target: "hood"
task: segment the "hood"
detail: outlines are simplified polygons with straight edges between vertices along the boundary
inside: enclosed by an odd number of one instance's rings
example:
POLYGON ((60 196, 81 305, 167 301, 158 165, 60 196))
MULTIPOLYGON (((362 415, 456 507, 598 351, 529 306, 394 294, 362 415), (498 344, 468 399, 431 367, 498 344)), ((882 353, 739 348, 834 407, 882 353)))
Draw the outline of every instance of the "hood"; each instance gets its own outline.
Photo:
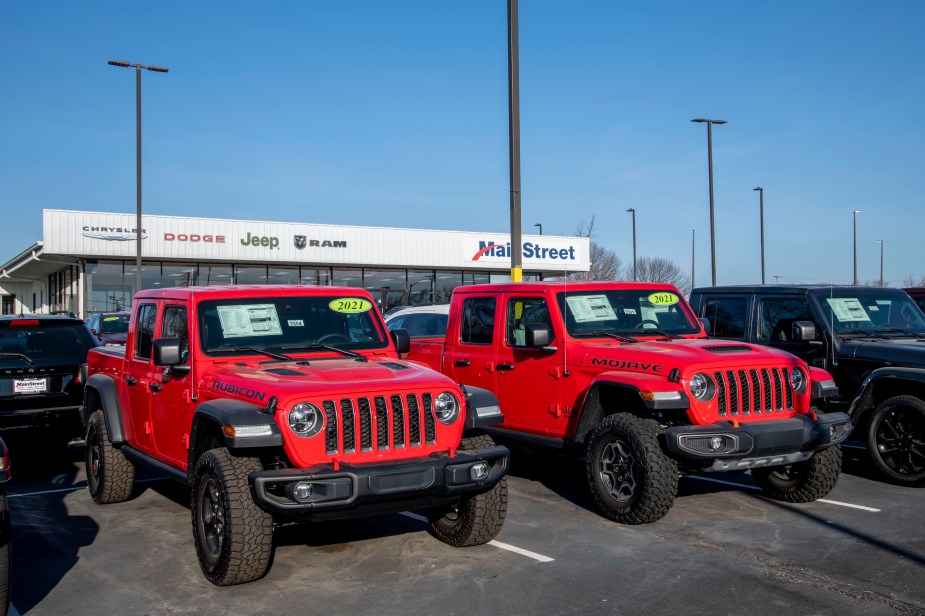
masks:
POLYGON ((582 341, 568 347, 569 362, 604 370, 611 369, 645 373, 666 375, 676 367, 684 374, 702 370, 732 367, 780 365, 796 365, 804 363, 789 353, 770 347, 713 339, 700 338, 675 340, 648 340, 636 343, 625 343, 615 340, 582 341))
POLYGON ((452 380, 430 369, 408 362, 386 358, 371 358, 365 363, 350 358, 291 361, 251 361, 244 363, 215 364, 201 387, 214 395, 244 398, 257 403, 265 403, 274 395, 281 403, 292 397, 304 398, 359 395, 367 396, 424 389, 457 391, 457 386, 452 380))
POLYGON ((880 362, 893 366, 914 367, 920 368, 925 367, 925 339, 919 338, 907 337, 905 338, 868 338, 841 340, 838 348, 840 356, 863 361, 880 362))

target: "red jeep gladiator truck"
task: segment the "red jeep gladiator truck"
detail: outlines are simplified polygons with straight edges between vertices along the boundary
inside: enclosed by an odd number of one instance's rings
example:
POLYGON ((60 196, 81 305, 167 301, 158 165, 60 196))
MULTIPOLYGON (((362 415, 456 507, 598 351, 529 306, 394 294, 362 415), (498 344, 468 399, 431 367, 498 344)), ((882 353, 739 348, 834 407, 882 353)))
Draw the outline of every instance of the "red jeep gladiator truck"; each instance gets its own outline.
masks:
POLYGON ((471 546, 491 541, 500 530, 506 513, 508 452, 485 435, 467 436, 477 429, 503 420, 495 397, 487 391, 460 387, 448 377, 397 357, 410 343, 401 333, 390 336, 368 293, 360 288, 239 286, 148 290, 136 295, 125 348, 101 347, 90 352, 82 418, 86 426, 86 466, 90 496, 100 505, 130 499, 136 467, 149 467, 191 486, 191 509, 194 545, 204 576, 217 586, 249 582, 264 576, 270 567, 274 523, 354 517, 415 509, 426 511, 433 535, 453 546, 471 546))
POLYGON ((702 325, 676 288, 666 284, 605 282, 538 282, 465 286, 454 290, 445 339, 413 339, 408 359, 424 362, 462 384, 494 391, 501 404, 505 421, 488 431, 493 435, 558 447, 583 446, 590 490, 601 511, 611 519, 628 524, 649 523, 664 516, 676 498, 679 473, 749 470, 767 496, 791 502, 808 502, 822 497, 834 487, 840 471, 841 451, 836 445, 847 437, 852 425, 846 413, 823 414, 811 407, 811 401, 838 393, 830 375, 789 354, 766 347, 707 339, 702 325))

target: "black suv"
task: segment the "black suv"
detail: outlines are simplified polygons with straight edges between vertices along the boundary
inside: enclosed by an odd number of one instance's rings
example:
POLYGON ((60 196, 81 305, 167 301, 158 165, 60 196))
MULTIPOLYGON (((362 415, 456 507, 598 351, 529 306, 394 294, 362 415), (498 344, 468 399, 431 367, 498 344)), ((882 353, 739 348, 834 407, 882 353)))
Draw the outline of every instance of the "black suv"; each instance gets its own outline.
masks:
POLYGON ((100 345, 84 322, 77 318, 59 315, 0 315, 0 432, 24 428, 41 427, 53 429, 54 433, 66 437, 78 436, 82 433, 79 411, 83 398, 83 383, 86 377, 86 361, 88 349, 100 345))
POLYGON ((709 320, 711 336, 768 345, 791 353, 831 373, 839 389, 839 396, 829 401, 826 410, 845 410, 850 414, 855 426, 853 438, 862 442, 877 470, 888 479, 901 484, 920 484, 925 482, 925 316, 908 295, 900 289, 841 286, 737 286, 698 288, 692 292, 691 303, 698 316, 709 320))

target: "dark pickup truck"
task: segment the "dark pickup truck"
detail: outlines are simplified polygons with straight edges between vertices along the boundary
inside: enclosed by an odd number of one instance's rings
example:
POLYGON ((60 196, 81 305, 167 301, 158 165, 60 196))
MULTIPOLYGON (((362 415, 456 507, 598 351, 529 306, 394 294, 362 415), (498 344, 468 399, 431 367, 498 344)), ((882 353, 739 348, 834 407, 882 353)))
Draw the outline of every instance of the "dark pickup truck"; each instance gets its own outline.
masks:
POLYGON ((771 286, 733 286, 698 288, 692 292, 691 303, 698 317, 709 319, 712 337, 763 344, 787 351, 832 374, 839 389, 839 396, 828 401, 826 410, 847 410, 855 426, 852 439, 867 449, 874 467, 886 478, 897 483, 922 485, 925 480, 925 316, 903 290, 876 287, 775 285, 771 286))

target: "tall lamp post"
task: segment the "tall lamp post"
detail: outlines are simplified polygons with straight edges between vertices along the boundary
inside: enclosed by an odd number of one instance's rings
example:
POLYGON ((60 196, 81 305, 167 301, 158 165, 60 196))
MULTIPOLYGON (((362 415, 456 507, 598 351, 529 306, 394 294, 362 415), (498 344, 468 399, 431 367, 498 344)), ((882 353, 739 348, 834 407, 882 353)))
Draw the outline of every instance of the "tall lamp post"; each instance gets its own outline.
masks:
POLYGON ((535 223, 534 226, 539 228, 539 235, 543 236, 543 228, 541 223, 535 223))
POLYGON ((765 286, 765 254, 764 231, 763 199, 763 187, 757 187, 752 190, 759 192, 760 200, 760 237, 761 259, 761 284, 765 286))
POLYGON ((691 290, 695 289, 695 229, 691 229, 692 237, 691 262, 691 290))
POLYGON ((711 257, 712 287, 716 285, 716 268, 715 243, 714 204, 713 170, 712 155, 712 124, 725 124, 726 120, 720 120, 701 118, 695 118, 691 122, 700 123, 706 123, 708 128, 707 132, 708 138, 708 163, 709 185, 710 221, 711 257))
POLYGON ((522 282, 521 203, 520 135, 519 78, 519 31, 518 0, 508 0, 508 62, 509 94, 509 150, 510 184, 511 253, 511 282, 522 282))
POLYGON ((881 288, 884 287, 883 262, 884 263, 883 255, 884 245, 884 240, 877 240, 880 244, 880 280, 879 285, 881 288))
POLYGON ((637 282, 637 266, 636 243, 636 235, 635 212, 635 208, 630 208, 625 211, 631 213, 632 217, 632 227, 633 249, 633 280, 637 282))
POLYGON ((857 236, 856 232, 857 228, 857 215, 861 211, 856 209, 853 212, 853 285, 858 286, 857 261, 857 236))
POLYGON ((141 290, 142 286, 142 151, 141 106, 141 69, 162 73, 167 73, 169 69, 161 66, 135 64, 123 61, 109 60, 108 65, 127 68, 134 68, 136 72, 136 288, 136 292, 141 290))

